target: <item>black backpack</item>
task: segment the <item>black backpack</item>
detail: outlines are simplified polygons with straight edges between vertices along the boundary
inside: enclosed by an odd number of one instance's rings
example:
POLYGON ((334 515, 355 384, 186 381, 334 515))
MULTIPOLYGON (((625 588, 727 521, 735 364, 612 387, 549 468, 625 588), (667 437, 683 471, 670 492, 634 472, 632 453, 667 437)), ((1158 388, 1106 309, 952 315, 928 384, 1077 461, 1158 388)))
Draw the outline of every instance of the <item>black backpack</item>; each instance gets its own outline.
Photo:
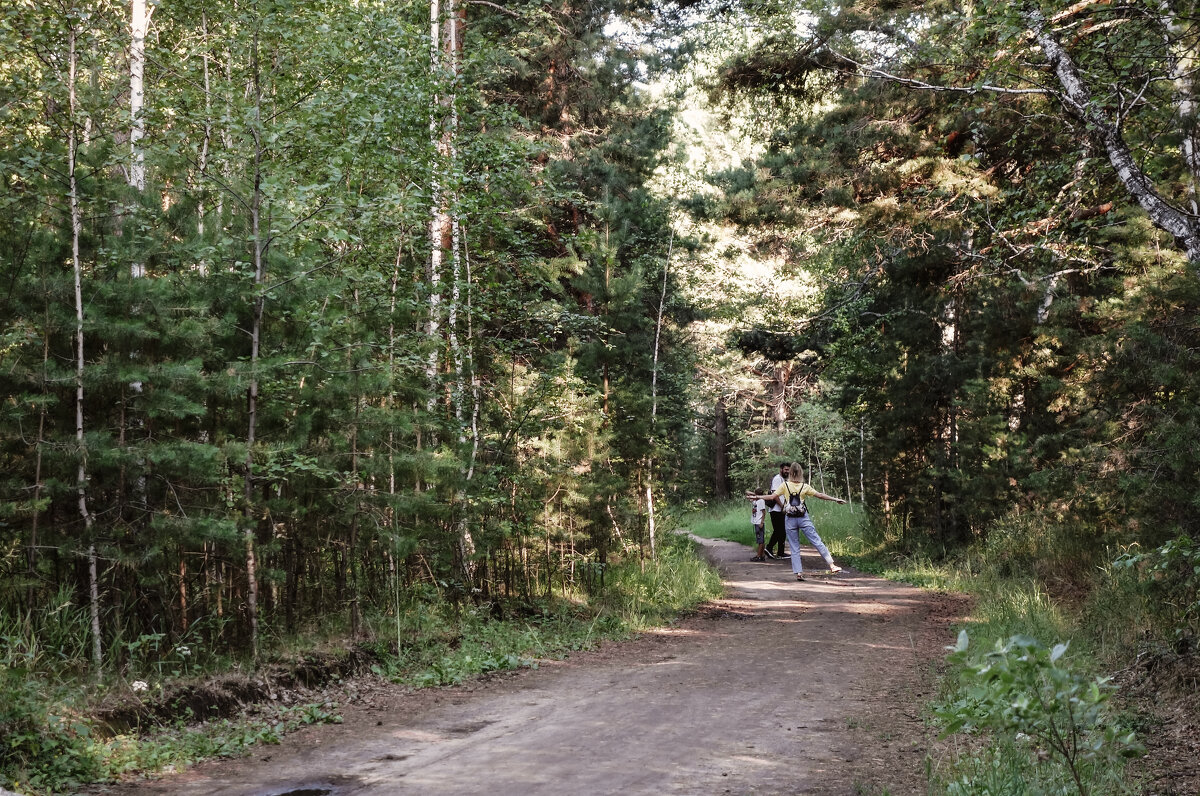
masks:
POLYGON ((805 501, 800 497, 799 493, 792 493, 790 489, 785 483, 784 487, 788 495, 788 501, 784 507, 784 512, 786 516, 802 517, 806 515, 808 510, 805 501))

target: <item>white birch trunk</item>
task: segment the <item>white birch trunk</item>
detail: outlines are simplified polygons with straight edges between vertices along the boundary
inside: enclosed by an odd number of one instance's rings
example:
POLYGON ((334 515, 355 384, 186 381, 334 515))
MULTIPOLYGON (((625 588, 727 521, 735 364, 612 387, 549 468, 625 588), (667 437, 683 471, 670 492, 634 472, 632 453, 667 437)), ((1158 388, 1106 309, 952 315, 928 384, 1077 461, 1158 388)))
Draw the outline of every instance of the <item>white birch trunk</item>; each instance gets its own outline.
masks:
MULTIPOLYGON (((459 217, 457 185, 448 197, 451 230, 450 245, 452 279, 451 299, 448 311, 448 326, 450 353, 455 375, 453 405, 458 428, 460 445, 465 444, 465 431, 463 421, 464 388, 463 383, 463 358, 458 339, 458 311, 461 299, 461 221, 459 217)), ((448 25, 446 49, 447 61, 453 79, 456 83, 461 73, 463 24, 457 0, 447 0, 448 25)), ((453 173, 457 162, 457 140, 459 121, 455 91, 451 88, 447 97, 448 111, 448 128, 444 136, 447 173, 453 173)))
MULTIPOLYGON (((388 373, 389 385, 386 401, 386 407, 389 413, 393 410, 395 403, 396 357, 396 340, 395 317, 398 287, 404 245, 399 245, 390 284, 388 343, 388 373)), ((389 423, 388 438, 388 463, 389 495, 394 496, 397 489, 395 460, 395 427, 389 423)), ((387 508, 390 529, 395 533, 395 525, 394 508, 387 508)))
POLYGON ((1151 180, 1135 159, 1119 128, 1093 100, 1091 91, 1069 53, 1049 31, 1043 14, 1037 8, 1025 11, 1025 17, 1063 90, 1061 96, 1067 108, 1091 128, 1091 133, 1106 150, 1111 164, 1124 187, 1145 211, 1156 226, 1171 234, 1184 250, 1193 266, 1200 266, 1200 224, 1197 219, 1169 202, 1158 192, 1151 180))
MULTIPOLYGON (((435 96, 430 119, 430 136, 432 145, 436 154, 431 172, 431 217, 429 227, 430 259, 426 277, 428 285, 428 315, 425 331, 432 347, 426 367, 430 393, 426 408, 432 413, 435 406, 438 362, 437 339, 440 329, 441 298, 440 281, 444 258, 443 229, 448 220, 445 211, 441 173, 441 151, 442 147, 441 122, 438 111, 443 100, 440 96, 435 96)), ((430 70, 435 80, 440 80, 443 68, 441 45, 442 12, 439 0, 431 0, 430 7, 431 19, 430 70)))
MULTIPOLYGON (((360 572, 358 562, 358 543, 361 508, 361 497, 366 485, 360 482, 360 459, 358 435, 361 418, 362 400, 360 382, 356 370, 353 379, 354 418, 350 432, 351 482, 354 494, 347 554, 349 572, 350 634, 353 639, 359 639, 361 631, 360 572)), ((357 288, 353 292, 353 303, 355 314, 360 312, 360 296, 357 288)), ((347 348, 347 368, 354 369, 352 348, 347 348)))
POLYGON ((1170 78, 1175 88, 1176 115, 1181 133, 1181 151, 1188 174, 1188 191, 1190 211, 1194 215, 1200 215, 1200 201, 1197 184, 1200 179, 1200 142, 1198 138, 1196 114, 1198 109, 1195 97, 1193 71, 1196 65, 1196 57, 1186 54, 1175 54, 1175 43, 1183 39, 1186 33, 1185 27, 1171 9, 1169 3, 1163 1, 1159 7, 1164 33, 1164 46, 1170 63, 1170 78))
POLYGON ((853 507, 852 490, 848 467, 848 458, 847 447, 845 443, 845 439, 843 436, 843 461, 847 500, 853 513, 853 507))
MULTIPOLYGON (((130 102, 131 124, 130 135, 131 157, 129 176, 129 184, 138 192, 144 191, 146 186, 145 162, 141 141, 145 136, 145 122, 143 116, 144 102, 145 43, 149 19, 146 0, 132 0, 130 58, 129 62, 130 80, 130 102)), ((133 265, 133 276, 138 277, 144 274, 142 265, 133 265)))
MULTIPOLYGON (((431 0, 431 71, 442 88, 435 100, 430 123, 430 136, 436 155, 431 177, 432 199, 429 239, 431 251, 427 281, 429 285, 428 318, 425 331, 433 346, 426 366, 427 376, 431 389, 427 407, 431 413, 435 407, 438 389, 438 338, 443 307, 442 274, 448 257, 450 262, 450 299, 446 305, 448 350, 455 376, 451 396, 452 409, 458 424, 458 444, 465 445, 463 357, 458 336, 458 310, 461 299, 462 264, 460 257, 462 231, 456 208, 456 197, 452 180, 456 159, 456 141, 458 122, 454 84, 460 75, 463 43, 464 11, 457 0, 431 0)), ((465 575, 469 583, 474 573, 470 562, 476 550, 465 514, 458 522, 458 545, 465 575)), ((473 466, 468 468, 468 480, 473 470, 473 466)))
MULTIPOLYGON (((145 156, 141 142, 145 135, 144 105, 145 41, 151 12, 147 7, 147 0, 132 0, 129 68, 130 82, 130 154, 129 185, 139 195, 145 191, 146 181, 145 156)), ((146 510, 146 481, 144 471, 144 461, 139 457, 136 462, 137 473, 134 485, 135 500, 141 512, 146 510)), ((130 267, 131 277, 137 279, 146 276, 145 263, 133 262, 130 267)), ((139 379, 129 383, 130 392, 136 402, 143 392, 143 384, 139 379)), ((143 424, 133 409, 133 426, 141 428, 143 424)), ((135 361, 139 356, 139 352, 135 351, 130 355, 135 361)))
POLYGON ((467 481, 472 480, 480 443, 479 420, 481 408, 480 382, 477 374, 474 353, 475 340, 473 329, 473 296, 472 277, 469 254, 465 232, 462 239, 463 247, 463 259, 466 281, 467 346, 466 351, 466 365, 470 375, 472 395, 471 430, 472 446, 466 476, 467 481))
POLYGON ((85 391, 84 386, 85 360, 84 309, 82 291, 82 266, 80 256, 80 241, 82 234, 82 215, 76 172, 77 147, 76 122, 78 107, 76 88, 77 80, 77 33, 71 26, 68 45, 68 96, 69 104, 67 170, 72 240, 72 257, 76 322, 75 403, 75 435, 78 452, 77 481, 76 486, 78 507, 88 541, 89 613, 92 642, 92 662, 98 678, 102 664, 102 649, 100 632, 97 551, 93 536, 94 520, 88 508, 87 495, 88 468, 84 416, 85 391))
MULTIPOLYGON (((450 356, 454 373, 454 386, 452 394, 453 408, 459 432, 458 438, 460 446, 466 443, 463 405, 465 394, 463 379, 463 355, 458 336, 458 311, 461 299, 462 266, 460 256, 460 221, 455 213, 451 219, 451 295, 447 310, 447 327, 450 356)), ((452 149, 452 161, 454 153, 452 149)))
MULTIPOLYGON (((400 270, 403 256, 403 243, 398 248, 390 285, 388 340, 388 375, 389 383, 384 405, 390 414, 395 404, 396 355, 396 336, 395 317, 400 270)), ((388 553, 389 572, 392 579, 394 602, 396 639, 399 646, 402 638, 402 629, 400 599, 401 584, 397 559, 399 555, 399 539, 394 504, 390 500, 386 512, 386 522, 391 535, 392 548, 388 553)), ((393 498, 397 493, 396 462, 396 438, 394 425, 389 424, 388 433, 388 495, 393 498)))
POLYGON ((265 278, 264 246, 261 230, 262 190, 262 170, 261 109, 262 97, 259 69, 258 39, 256 32, 253 39, 254 121, 252 132, 255 147, 253 156, 254 188, 250 206, 254 267, 254 310, 250 333, 251 342, 250 361, 250 381, 247 394, 248 418, 244 489, 244 536, 248 585, 247 608, 251 634, 251 649, 254 659, 258 658, 258 632, 255 533, 255 519, 253 511, 253 453, 256 440, 257 406, 259 391, 257 368, 260 352, 262 321, 264 313, 265 298, 261 291, 265 278))
POLYGON ((860 418, 860 445, 859 470, 860 504, 865 505, 865 419, 860 418))
MULTIPOLYGON (((198 158, 198 175, 201 180, 205 179, 207 172, 209 151, 212 134, 212 114, 209 42, 206 13, 201 14, 201 30, 203 46, 202 56, 205 117, 203 137, 198 158)), ((197 230, 199 237, 203 238, 206 230, 206 206, 202 197, 197 206, 197 230)), ((202 260, 197 265, 197 269, 201 275, 207 274, 207 263, 202 260)))
MULTIPOLYGON (((664 263, 663 276, 657 313, 652 363, 652 373, 651 396, 652 400, 651 415, 651 439, 650 448, 652 452, 656 445, 657 397, 657 383, 661 334, 664 314, 669 272, 673 251, 674 229, 672 225, 670 232, 666 262, 664 263)), ((656 552, 656 533, 653 491, 654 453, 647 460, 647 477, 646 494, 650 548, 652 557, 656 552)))

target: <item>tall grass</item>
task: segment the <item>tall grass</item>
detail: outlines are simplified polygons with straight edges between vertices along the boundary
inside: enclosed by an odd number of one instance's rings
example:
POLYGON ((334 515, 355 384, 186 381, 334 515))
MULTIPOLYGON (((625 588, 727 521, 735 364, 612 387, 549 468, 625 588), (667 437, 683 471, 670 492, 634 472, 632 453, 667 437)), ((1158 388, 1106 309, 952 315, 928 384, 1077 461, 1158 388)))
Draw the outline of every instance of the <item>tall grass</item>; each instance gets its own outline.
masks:
MULTIPOLYGON (((864 540, 865 516, 861 508, 848 504, 840 505, 827 501, 809 499, 808 504, 817 531, 836 559, 853 563, 857 566, 867 560, 863 553, 870 548, 864 540)), ((726 540, 752 547, 756 544, 751 518, 749 501, 743 499, 720 503, 685 517, 682 524, 689 531, 700 537, 726 540)), ((766 519, 766 536, 770 537, 772 530, 770 519, 766 519)), ((862 566, 871 571, 879 571, 880 565, 862 566)))
POLYGON ((629 561, 614 569, 608 592, 600 600, 601 612, 611 612, 627 630, 638 630, 657 625, 721 594, 722 588, 720 576, 696 555, 692 542, 679 535, 669 535, 664 539, 656 557, 645 562, 629 561))
MULTIPOLYGON (((685 516, 681 524, 691 533, 704 538, 721 539, 751 546, 755 543, 754 531, 750 523, 750 501, 743 500, 722 502, 712 505, 705 509, 685 516)), ((766 532, 770 533, 769 519, 766 532)))
POLYGON ((956 659, 946 673, 934 709, 942 716, 987 713, 966 754, 951 754, 934 765, 930 788, 932 794, 1043 793, 1118 796, 1135 792, 1136 784, 1126 783, 1125 762, 1138 749, 1136 741, 1122 726, 1122 717, 1108 701, 1109 687, 1103 674, 1116 668, 1119 630, 1108 619, 1090 623, 1088 616, 1101 604, 1129 630, 1140 625, 1138 600, 1131 599, 1133 584, 1096 575, 1107 568, 1104 551, 1086 546, 1087 535, 1074 529, 1037 524, 1028 517, 1010 517, 995 524, 985 541, 946 557, 937 566, 944 572, 943 583, 974 597, 974 609, 968 623, 972 649, 956 659), (1033 651, 1058 649, 1055 660, 1043 658, 1019 689, 995 674, 1001 655, 1033 667, 1033 651), (1086 754, 1075 758, 1050 751, 1036 739, 1048 725, 1085 741, 1086 754), (994 698, 1001 689, 1005 698, 994 698))
MULTIPOLYGON (((567 600, 556 598, 525 608, 525 614, 498 621, 493 618, 492 605, 461 607, 456 611, 443 604, 421 603, 405 607, 402 623, 402 642, 393 647, 391 643, 376 645, 383 659, 377 670, 399 683, 421 686, 455 683, 485 672, 535 665, 538 658, 559 658, 573 651, 589 649, 603 639, 621 638, 663 623, 721 594, 720 576, 696 555, 690 540, 671 534, 663 539, 656 557, 643 560, 634 557, 610 567, 605 575, 605 588, 590 599, 580 592, 567 600)), ((378 617, 381 639, 394 632, 395 618, 378 617)))
POLYGON ((91 640, 90 621, 87 608, 76 604, 71 589, 64 586, 44 605, 22 612, 0 613, 0 665, 9 665, 17 661, 29 669, 59 675, 83 666, 90 656, 91 640))

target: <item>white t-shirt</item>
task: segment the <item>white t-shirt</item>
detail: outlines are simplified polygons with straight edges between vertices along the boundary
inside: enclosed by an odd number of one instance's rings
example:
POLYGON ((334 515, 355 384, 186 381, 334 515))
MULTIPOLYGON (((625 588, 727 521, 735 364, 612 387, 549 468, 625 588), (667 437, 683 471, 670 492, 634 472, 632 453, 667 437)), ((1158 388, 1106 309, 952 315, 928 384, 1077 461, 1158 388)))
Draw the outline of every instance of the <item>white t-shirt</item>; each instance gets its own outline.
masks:
MULTIPOLYGON (((773 494, 777 492, 786 479, 779 473, 776 473, 772 479, 770 491, 773 494)), ((772 502, 770 510, 773 512, 778 512, 782 510, 777 502, 772 502)))
POLYGON ((752 524, 757 526, 764 524, 766 505, 764 500, 758 499, 752 505, 752 524))

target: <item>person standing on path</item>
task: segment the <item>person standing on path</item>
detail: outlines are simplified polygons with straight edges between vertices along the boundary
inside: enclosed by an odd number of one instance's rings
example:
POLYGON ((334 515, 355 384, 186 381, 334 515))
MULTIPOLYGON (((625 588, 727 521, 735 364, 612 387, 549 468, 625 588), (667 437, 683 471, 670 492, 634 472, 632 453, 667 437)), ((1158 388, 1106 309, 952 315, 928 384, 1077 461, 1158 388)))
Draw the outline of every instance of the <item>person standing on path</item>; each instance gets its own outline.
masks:
POLYGON ((760 495, 747 491, 746 498, 753 501, 761 499, 773 499, 783 508, 787 540, 791 548, 791 560, 793 573, 798 581, 804 581, 799 539, 799 532, 803 532, 808 541, 815 547, 827 564, 832 574, 843 570, 835 564, 830 553, 817 532, 804 502, 808 496, 843 504, 846 500, 833 497, 818 491, 803 481, 803 470, 797 462, 792 462, 788 467, 788 476, 782 485, 770 495, 760 495))
POLYGON ((765 533, 764 522, 766 511, 766 505, 765 501, 760 499, 752 502, 751 519, 755 534, 757 546, 756 554, 752 560, 763 563, 766 559, 764 553, 764 543, 765 533))
MULTIPOLYGON (((770 515, 772 527, 772 533, 767 543, 765 552, 768 557, 781 560, 784 556, 785 527, 784 514, 778 502, 771 502, 770 515), (771 552, 777 548, 777 553, 771 552)), ((789 463, 780 461, 779 466, 779 472, 774 475, 770 486, 771 492, 777 491, 787 478, 789 470, 789 463)))

